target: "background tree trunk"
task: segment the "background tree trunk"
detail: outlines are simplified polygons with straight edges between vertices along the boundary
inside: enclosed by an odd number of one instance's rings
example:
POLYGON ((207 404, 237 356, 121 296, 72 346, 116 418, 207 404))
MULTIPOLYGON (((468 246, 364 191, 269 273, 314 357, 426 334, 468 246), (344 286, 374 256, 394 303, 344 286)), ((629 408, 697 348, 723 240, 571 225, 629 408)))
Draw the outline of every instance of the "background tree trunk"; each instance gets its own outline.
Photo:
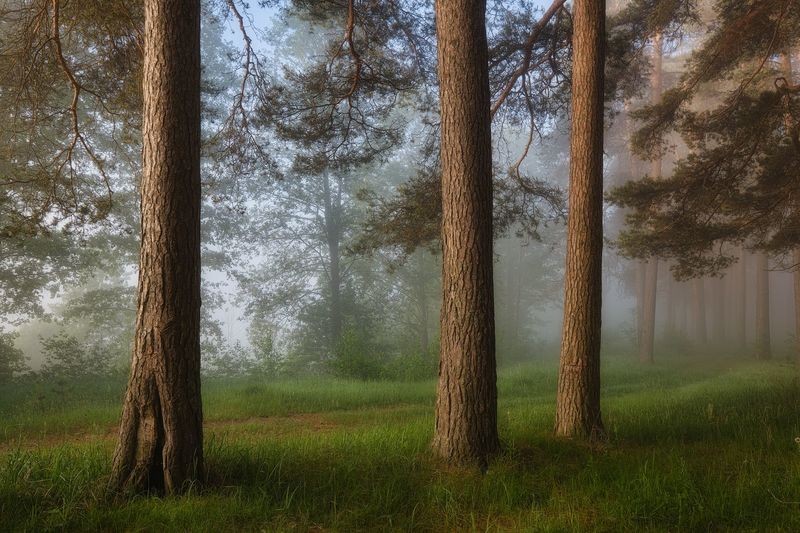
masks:
POLYGON ((485 0, 435 0, 441 115, 443 295, 441 313, 441 354, 437 394, 435 432, 432 445, 436 453, 449 462, 486 464, 489 457, 500 449, 497 428, 497 403, 493 293, 492 160, 488 58, 485 18, 485 0))
POLYGON ((144 66, 143 75, 143 173, 141 187, 141 208, 142 220, 137 315, 132 365, 113 463, 110 485, 111 490, 162 490, 168 493, 180 492, 188 482, 202 479, 203 470, 203 443, 200 383, 200 349, 199 344, 200 298, 200 0, 145 0, 144 66))
POLYGON ((342 233, 341 216, 342 207, 341 202, 342 184, 340 179, 335 193, 331 189, 330 177, 328 171, 323 171, 324 212, 326 241, 328 249, 328 270, 330 298, 330 348, 331 352, 335 351, 339 345, 341 338, 343 326, 343 314, 341 292, 342 283, 340 246, 342 233))
MULTIPOLYGON (((641 341, 639 348, 639 360, 645 362, 652 362, 654 357, 654 349, 656 314, 658 277, 658 259, 654 257, 646 262, 644 282, 643 317, 641 341)), ((653 55, 651 85, 651 103, 656 104, 660 102, 663 88, 662 65, 663 59, 663 46, 661 33, 657 33, 653 40, 653 55)), ((662 161, 660 156, 651 162, 650 177, 657 179, 662 176, 662 161)))
POLYGON ((600 408, 600 358, 602 291, 603 207, 603 140, 605 1, 576 0, 573 9, 573 56, 571 150, 563 331, 561 347, 555 432, 558 436, 596 438, 604 434, 600 408))
POLYGON ((747 277, 746 273, 747 269, 747 253, 744 247, 740 248, 739 265, 737 271, 737 286, 738 295, 736 309, 736 315, 734 329, 736 336, 736 341, 740 349, 744 349, 747 342, 747 277))
POLYGON ((768 256, 764 253, 757 253, 756 258, 756 342, 756 355, 758 359, 766 360, 771 358, 770 319, 769 271, 769 261, 768 256))
POLYGON ((800 248, 796 248, 793 252, 794 272, 793 270, 794 293, 795 317, 795 333, 796 363, 800 368, 800 248))
POLYGON ((692 287, 693 292, 695 331, 694 340, 698 347, 705 349, 708 339, 706 317, 705 292, 705 284, 703 278, 697 278, 693 280, 692 287))
POLYGON ((713 308, 713 340, 716 345, 721 346, 725 345, 726 335, 725 319, 726 301, 726 287, 723 279, 712 279, 713 308))
POLYGON ((418 251, 417 256, 415 288, 417 292, 417 297, 420 344, 421 353, 426 354, 430 348, 429 329, 428 283, 427 278, 428 274, 427 270, 426 251, 418 251))

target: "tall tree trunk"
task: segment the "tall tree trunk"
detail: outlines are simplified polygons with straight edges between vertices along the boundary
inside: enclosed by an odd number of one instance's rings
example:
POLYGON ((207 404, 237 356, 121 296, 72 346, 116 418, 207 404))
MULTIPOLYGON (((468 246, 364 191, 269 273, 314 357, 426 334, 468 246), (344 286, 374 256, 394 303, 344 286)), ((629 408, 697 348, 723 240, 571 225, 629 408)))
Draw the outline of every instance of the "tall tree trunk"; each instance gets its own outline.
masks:
POLYGON ((795 356, 796 360, 796 364, 800 367, 800 248, 796 248, 793 252, 794 272, 793 270, 794 293, 795 317, 795 342, 796 352, 795 356))
POLYGON ((422 353, 427 353, 430 346, 429 334, 428 329, 429 324, 428 297, 428 288, 426 262, 426 252, 420 251, 418 254, 416 273, 416 288, 418 304, 418 312, 420 343, 420 348, 422 353))
POLYGON ((576 0, 573 9, 573 59, 570 176, 565 280, 564 321, 561 346, 555 433, 565 437, 597 438, 604 434, 600 408, 600 358, 602 291, 603 207, 603 134, 605 19, 605 0, 576 0))
POLYGON ((672 337, 676 334, 677 312, 677 283, 670 274, 667 278, 667 302, 666 319, 665 332, 667 337, 672 337))
POLYGON ((714 297, 713 308, 713 313, 714 341, 717 345, 721 346, 725 343, 726 337, 725 319, 726 301, 726 297, 725 284, 723 279, 715 279, 712 283, 712 288, 714 297))
MULTIPOLYGON (((652 362, 654 357, 654 349, 658 276, 658 259, 654 257, 647 262, 644 279, 643 322, 641 340, 639 348, 639 360, 645 362, 652 362)), ((661 33, 657 33, 653 40, 653 66, 651 81, 651 103, 656 104, 660 102, 663 89, 662 64, 663 60, 663 41, 661 33)), ((651 162, 650 176, 656 180, 662 176, 662 159, 658 157, 651 162)))
POLYGON ((203 443, 200 380, 200 348, 199 344, 200 298, 200 0, 145 0, 143 95, 143 173, 141 185, 141 242, 137 314, 131 373, 127 389, 109 486, 113 490, 155 490, 175 494, 203 476, 203 443))
POLYGON ((687 303, 688 300, 687 295, 687 288, 685 283, 681 282, 676 284, 676 289, 678 297, 677 321, 676 322, 677 332, 685 339, 689 337, 687 330, 688 314, 689 307, 687 303))
POLYGON ((514 294, 512 325, 513 328, 511 345, 512 349, 512 353, 516 356, 520 355, 522 346, 521 338, 522 310, 522 306, 523 260, 524 256, 523 252, 524 248, 519 245, 514 279, 516 283, 514 294))
POLYGON ((328 171, 323 171, 323 178, 324 210, 326 239, 328 249, 329 269, 328 275, 330 298, 329 314, 330 326, 330 347, 332 351, 336 349, 341 338, 343 325, 343 315, 341 293, 342 284, 340 246, 342 229, 341 224, 341 202, 342 184, 339 180, 337 192, 332 191, 328 171))
POLYGON ((497 430, 497 404, 493 278, 492 191, 492 159, 488 57, 485 16, 486 0, 435 0, 441 115, 442 209, 442 262, 441 353, 437 394, 433 450, 450 463, 478 463, 484 465, 500 446, 497 430))
POLYGON ((705 292, 705 284, 703 278, 697 278, 693 280, 694 319, 695 323, 695 341, 698 346, 704 349, 706 347, 708 339, 706 317, 705 292))
POLYGON ((652 258, 645 263, 644 276, 644 291, 642 315, 642 319, 641 342, 639 348, 639 357, 640 361, 650 363, 654 361, 654 351, 655 329, 657 297, 658 263, 658 258, 652 258))
POLYGON ((743 246, 740 250, 739 263, 737 270, 737 293, 736 315, 733 332, 735 331, 737 345, 743 350, 745 348, 747 341, 747 251, 743 246))
POLYGON ((766 360, 771 358, 770 319, 769 271, 769 260, 767 255, 760 251, 756 256, 756 340, 756 355, 758 359, 766 360))
POLYGON ((636 289, 636 344, 637 350, 640 354, 642 350, 644 331, 645 287, 646 287, 645 281, 647 270, 647 262, 641 260, 636 263, 635 279, 636 289))
MULTIPOLYGON (((795 248, 793 251, 794 270, 793 271, 795 315, 795 344, 796 349, 795 360, 800 367, 800 248, 795 248)), ((787 50, 782 56, 782 71, 787 80, 792 84, 794 83, 794 74, 793 70, 791 50, 787 50)), ((795 120, 791 113, 786 112, 784 117, 786 129, 789 132, 794 126, 795 120)), ((800 211, 799 201, 795 200, 795 210, 800 211)))

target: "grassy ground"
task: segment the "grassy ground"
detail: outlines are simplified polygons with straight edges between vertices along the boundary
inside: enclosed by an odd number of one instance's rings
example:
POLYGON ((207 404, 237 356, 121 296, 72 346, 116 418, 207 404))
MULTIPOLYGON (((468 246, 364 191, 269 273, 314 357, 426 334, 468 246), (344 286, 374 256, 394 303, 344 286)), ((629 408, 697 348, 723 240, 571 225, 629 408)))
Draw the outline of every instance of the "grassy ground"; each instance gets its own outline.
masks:
POLYGON ((6 388, 0 395, 0 530, 44 530, 53 529, 238 531, 243 530, 444 530, 617 531, 800 530, 800 398, 800 386, 791 367, 777 363, 765 365, 728 360, 700 361, 688 359, 646 367, 619 359, 605 363, 603 416, 611 435, 609 443, 596 449, 552 437, 556 369, 553 363, 517 367, 501 372, 499 411, 504 450, 485 475, 439 466, 427 450, 432 428, 433 383, 363 383, 330 379, 309 379, 272 383, 207 381, 204 391, 209 483, 180 498, 140 497, 125 501, 110 501, 103 496, 120 404, 120 383, 58 384, 61 390, 6 388))

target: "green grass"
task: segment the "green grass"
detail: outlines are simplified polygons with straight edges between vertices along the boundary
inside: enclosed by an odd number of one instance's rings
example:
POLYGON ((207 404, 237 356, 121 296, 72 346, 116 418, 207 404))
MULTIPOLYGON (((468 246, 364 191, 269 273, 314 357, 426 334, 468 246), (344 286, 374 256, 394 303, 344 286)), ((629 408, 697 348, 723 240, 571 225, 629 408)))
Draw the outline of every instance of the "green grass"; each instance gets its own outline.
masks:
POLYGON ((499 411, 504 450, 484 474, 439 465, 428 451, 433 421, 434 383, 369 383, 319 378, 259 384, 248 380, 208 381, 204 384, 208 483, 179 498, 140 497, 114 502, 104 495, 121 395, 122 382, 71 384, 58 399, 43 386, 7 389, 0 394, 0 530, 190 530, 194 531, 289 530, 438 530, 617 531, 800 530, 800 448, 794 439, 800 435, 800 390, 794 369, 785 365, 685 358, 646 367, 619 358, 605 362, 603 415, 611 436, 608 444, 595 448, 551 437, 557 369, 552 362, 515 367, 501 372, 499 411))

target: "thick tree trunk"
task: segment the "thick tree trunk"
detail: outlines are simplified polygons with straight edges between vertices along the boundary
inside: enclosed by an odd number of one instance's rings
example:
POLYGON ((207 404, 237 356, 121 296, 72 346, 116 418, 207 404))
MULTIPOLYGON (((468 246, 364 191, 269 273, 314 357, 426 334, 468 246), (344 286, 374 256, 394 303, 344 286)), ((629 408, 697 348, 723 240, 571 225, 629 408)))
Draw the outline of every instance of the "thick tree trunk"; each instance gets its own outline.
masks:
MULTIPOLYGON (((643 362, 653 362, 655 333, 657 296, 658 274, 658 259, 653 257, 646 264, 644 280, 643 319, 641 342, 639 346, 639 359, 643 362)), ((663 60, 663 40, 661 34, 657 33, 653 40, 653 67, 651 81, 651 103, 656 104, 660 102, 663 90, 662 64, 663 60)), ((660 157, 651 161, 650 176, 655 179, 661 178, 662 172, 662 161, 660 157)))
POLYGON ((758 359, 766 360, 771 358, 770 313, 769 276, 769 261, 768 257, 765 253, 761 252, 756 255, 756 336, 756 355, 758 359))
POLYGON ((435 0, 441 113, 443 295, 441 313, 441 349, 433 447, 436 453, 448 462, 485 464, 500 446, 497 430, 497 405, 493 279, 492 190, 492 159, 488 57, 485 18, 485 0, 435 0))
POLYGON ((141 187, 141 211, 142 223, 137 315, 131 374, 127 389, 109 486, 113 490, 153 490, 174 493, 183 490, 191 482, 203 479, 203 443, 200 380, 200 351, 199 342, 200 298, 200 0, 145 0, 143 95, 143 173, 141 187))
POLYGON ((602 288, 603 212, 603 131, 605 15, 605 0, 576 0, 573 9, 573 62, 570 178, 565 281, 564 320, 561 347, 555 431, 557 435, 567 437, 598 438, 604 434, 600 408, 600 359, 602 288))

